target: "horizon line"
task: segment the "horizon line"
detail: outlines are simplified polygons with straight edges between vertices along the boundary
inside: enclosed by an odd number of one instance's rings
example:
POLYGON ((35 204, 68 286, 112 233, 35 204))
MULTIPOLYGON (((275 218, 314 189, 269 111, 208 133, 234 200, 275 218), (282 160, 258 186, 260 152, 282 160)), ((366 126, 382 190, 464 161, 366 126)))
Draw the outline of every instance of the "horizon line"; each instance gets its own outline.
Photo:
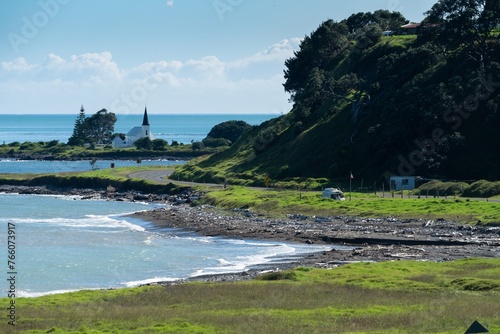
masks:
MULTIPOLYGON (((201 112, 195 113, 158 113, 152 112, 152 114, 148 109, 148 116, 150 113, 153 115, 283 115, 286 113, 279 112, 257 113, 205 113, 201 112)), ((20 113, 22 114, 16 113, 0 113, 0 116, 23 116, 46 115, 76 115, 79 113, 20 113)), ((141 112, 133 113, 128 113, 124 114, 114 113, 118 116, 135 115, 141 115, 145 112, 141 112)))

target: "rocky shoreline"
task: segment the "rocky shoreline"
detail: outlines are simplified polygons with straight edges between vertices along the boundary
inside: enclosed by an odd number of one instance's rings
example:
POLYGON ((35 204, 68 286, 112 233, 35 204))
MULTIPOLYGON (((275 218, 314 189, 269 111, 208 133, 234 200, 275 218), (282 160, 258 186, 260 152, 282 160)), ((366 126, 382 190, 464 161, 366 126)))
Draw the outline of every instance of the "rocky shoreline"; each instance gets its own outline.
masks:
MULTIPOLYGON (((291 214, 285 219, 267 218, 246 210, 225 211, 207 205, 194 207, 185 204, 181 204, 133 214, 133 216, 153 223, 158 227, 173 227, 192 231, 202 235, 264 240, 284 241, 298 243, 352 246, 346 250, 333 249, 329 251, 310 254, 294 262, 279 266, 259 269, 283 269, 299 266, 308 266, 324 268, 332 268, 345 264, 362 261, 387 261, 407 259, 439 262, 467 258, 491 258, 500 257, 500 227, 480 227, 466 226, 440 219, 435 221, 417 219, 379 218, 331 217, 309 217, 298 214, 291 214)), ((253 278, 260 270, 237 275, 231 274, 220 277, 201 277, 194 280, 211 281, 239 280, 253 278)))
POLYGON ((318 253, 311 253, 291 263, 273 263, 256 267, 241 273, 236 273, 195 277, 188 281, 234 281, 250 279, 265 271, 286 269, 299 266, 308 266, 324 268, 332 268, 345 264, 362 261, 387 261, 407 259, 426 261, 448 261, 465 258, 491 258, 500 257, 500 227, 467 226, 441 219, 435 220, 384 218, 365 218, 338 216, 326 217, 306 216, 293 212, 283 219, 269 218, 247 210, 236 209, 229 211, 206 205, 191 206, 186 202, 195 197, 199 198, 199 194, 188 193, 183 196, 171 196, 149 195, 134 192, 118 193, 107 190, 97 191, 93 189, 55 189, 44 187, 0 186, 0 192, 45 195, 72 195, 84 199, 104 199, 124 201, 147 201, 166 204, 161 208, 132 214, 131 216, 153 223, 158 228, 179 228, 206 236, 218 236, 245 239, 270 240, 297 243, 332 245, 332 250, 318 253), (351 246, 347 249, 334 249, 335 245, 351 246))

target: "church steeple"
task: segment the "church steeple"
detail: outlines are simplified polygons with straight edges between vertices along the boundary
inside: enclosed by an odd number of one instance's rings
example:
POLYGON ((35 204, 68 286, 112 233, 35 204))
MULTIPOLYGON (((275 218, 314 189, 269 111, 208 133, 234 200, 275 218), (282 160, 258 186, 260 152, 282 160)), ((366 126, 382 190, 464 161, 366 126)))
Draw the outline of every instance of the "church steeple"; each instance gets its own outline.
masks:
POLYGON ((144 115, 143 120, 142 126, 143 124, 143 126, 147 126, 151 125, 149 123, 147 112, 147 107, 145 107, 144 115))

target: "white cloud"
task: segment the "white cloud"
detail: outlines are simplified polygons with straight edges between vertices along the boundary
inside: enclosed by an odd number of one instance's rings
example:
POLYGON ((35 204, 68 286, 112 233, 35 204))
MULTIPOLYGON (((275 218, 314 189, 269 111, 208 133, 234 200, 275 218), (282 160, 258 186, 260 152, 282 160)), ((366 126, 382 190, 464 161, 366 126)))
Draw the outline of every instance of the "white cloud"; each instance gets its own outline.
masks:
POLYGON ((173 7, 174 3, 174 0, 167 0, 166 3, 167 6, 172 7, 173 7))
POLYGON ((6 73, 15 72, 20 73, 32 71, 37 66, 28 64, 24 57, 19 57, 10 62, 6 62, 4 61, 0 63, 1 65, 2 72, 6 73))
POLYGON ((67 104, 95 104, 114 112, 137 113, 145 103, 162 105, 162 112, 259 112, 264 113, 289 108, 288 99, 282 88, 283 76, 283 61, 292 56, 300 43, 300 39, 290 39, 281 41, 258 53, 235 61, 225 62, 213 55, 185 61, 169 60, 143 63, 131 68, 122 68, 114 61, 111 52, 88 53, 66 57, 50 54, 39 64, 30 64, 23 58, 17 58, 12 61, 0 63, 0 99, 8 106, 1 111, 7 113, 15 108, 27 113, 34 112, 35 104, 40 113, 66 112, 75 106, 67 104))
POLYGON ((288 58, 293 56, 294 51, 298 50, 301 40, 300 38, 293 38, 291 39, 285 39, 271 46, 264 50, 259 52, 252 56, 241 59, 230 63, 228 67, 232 68, 245 67, 257 63, 262 62, 279 61, 284 62, 288 58))

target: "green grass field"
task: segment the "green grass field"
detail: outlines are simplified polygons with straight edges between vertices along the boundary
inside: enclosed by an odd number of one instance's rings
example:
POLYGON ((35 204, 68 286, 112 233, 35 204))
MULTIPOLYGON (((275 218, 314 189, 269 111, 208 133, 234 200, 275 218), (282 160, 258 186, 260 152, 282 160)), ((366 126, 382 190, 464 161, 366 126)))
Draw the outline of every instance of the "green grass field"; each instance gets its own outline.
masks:
MULTIPOLYGON (((397 193, 393 199, 388 192, 382 199, 381 193, 346 193, 346 201, 335 201, 321 198, 321 191, 284 190, 251 188, 240 186, 232 186, 225 189, 204 187, 201 183, 197 188, 202 191, 207 193, 204 201, 226 209, 241 208, 248 208, 254 211, 271 216, 283 216, 290 213, 298 213, 310 215, 327 215, 331 216, 344 215, 359 217, 388 217, 434 219, 442 218, 456 221, 460 223, 475 224, 495 226, 500 224, 500 204, 498 196, 487 199, 466 199, 452 196, 437 198, 423 196, 419 198, 415 197, 409 198, 404 193, 404 199, 397 193)), ((136 179, 131 181, 129 174, 141 170, 165 169, 165 167, 149 167, 130 167, 74 173, 64 173, 53 177, 58 182, 65 182, 71 178, 75 178, 74 183, 84 186, 87 179, 90 186, 100 180, 99 184, 112 184, 117 188, 121 183, 125 187, 140 186, 147 190, 149 185, 153 187, 154 182, 136 179)), ((48 177, 52 175, 5 174, 0 176, 0 180, 28 181, 34 178, 46 177, 48 182, 52 182, 48 177)))
POLYGON ((290 213, 298 213, 314 215, 345 215, 361 217, 391 217, 433 219, 443 218, 465 223, 500 225, 500 202, 480 200, 469 200, 450 197, 446 199, 442 198, 400 198, 399 196, 382 198, 378 195, 361 193, 346 194, 346 201, 335 201, 321 198, 321 192, 316 191, 306 192, 287 190, 263 190, 240 187, 231 187, 223 190, 213 191, 206 195, 208 202, 227 208, 248 208, 258 212, 279 215, 290 213))
MULTIPOLYGON (((298 268, 292 271, 278 274, 271 273, 251 282, 227 283, 193 283, 169 286, 80 292, 26 299, 21 297, 16 300, 17 327, 7 325, 8 298, 1 299, 5 315, 0 326, 0 333, 463 333, 475 319, 488 326, 491 332, 500 332, 500 259, 465 259, 460 261, 442 263, 403 261, 352 264, 331 269, 298 268)), ((498 224, 500 220, 500 203, 450 198, 383 198, 374 194, 352 193, 352 200, 341 202, 321 198, 321 193, 286 190, 270 190, 239 187, 230 187, 226 189, 210 189, 200 186, 200 190, 207 191, 206 201, 227 208, 248 208, 268 215, 281 216, 287 213, 300 213, 314 215, 344 215, 370 217, 383 217, 392 216, 430 219, 443 218, 471 223, 498 224)), ((90 180, 96 178, 125 183, 136 167, 80 173, 72 176, 90 180)))
MULTIPOLYGON (((5 317, 0 329, 2 333, 369 333, 463 333, 475 319, 487 325, 492 333, 500 330, 500 259, 468 259, 444 263, 404 261, 352 264, 328 270, 324 269, 298 268, 283 274, 265 274, 258 280, 235 283, 193 283, 169 286, 96 291, 86 291, 27 299, 16 299, 18 323, 15 328, 6 324, 5 317)), ((7 300, 2 298, 2 305, 6 305, 7 300)))

